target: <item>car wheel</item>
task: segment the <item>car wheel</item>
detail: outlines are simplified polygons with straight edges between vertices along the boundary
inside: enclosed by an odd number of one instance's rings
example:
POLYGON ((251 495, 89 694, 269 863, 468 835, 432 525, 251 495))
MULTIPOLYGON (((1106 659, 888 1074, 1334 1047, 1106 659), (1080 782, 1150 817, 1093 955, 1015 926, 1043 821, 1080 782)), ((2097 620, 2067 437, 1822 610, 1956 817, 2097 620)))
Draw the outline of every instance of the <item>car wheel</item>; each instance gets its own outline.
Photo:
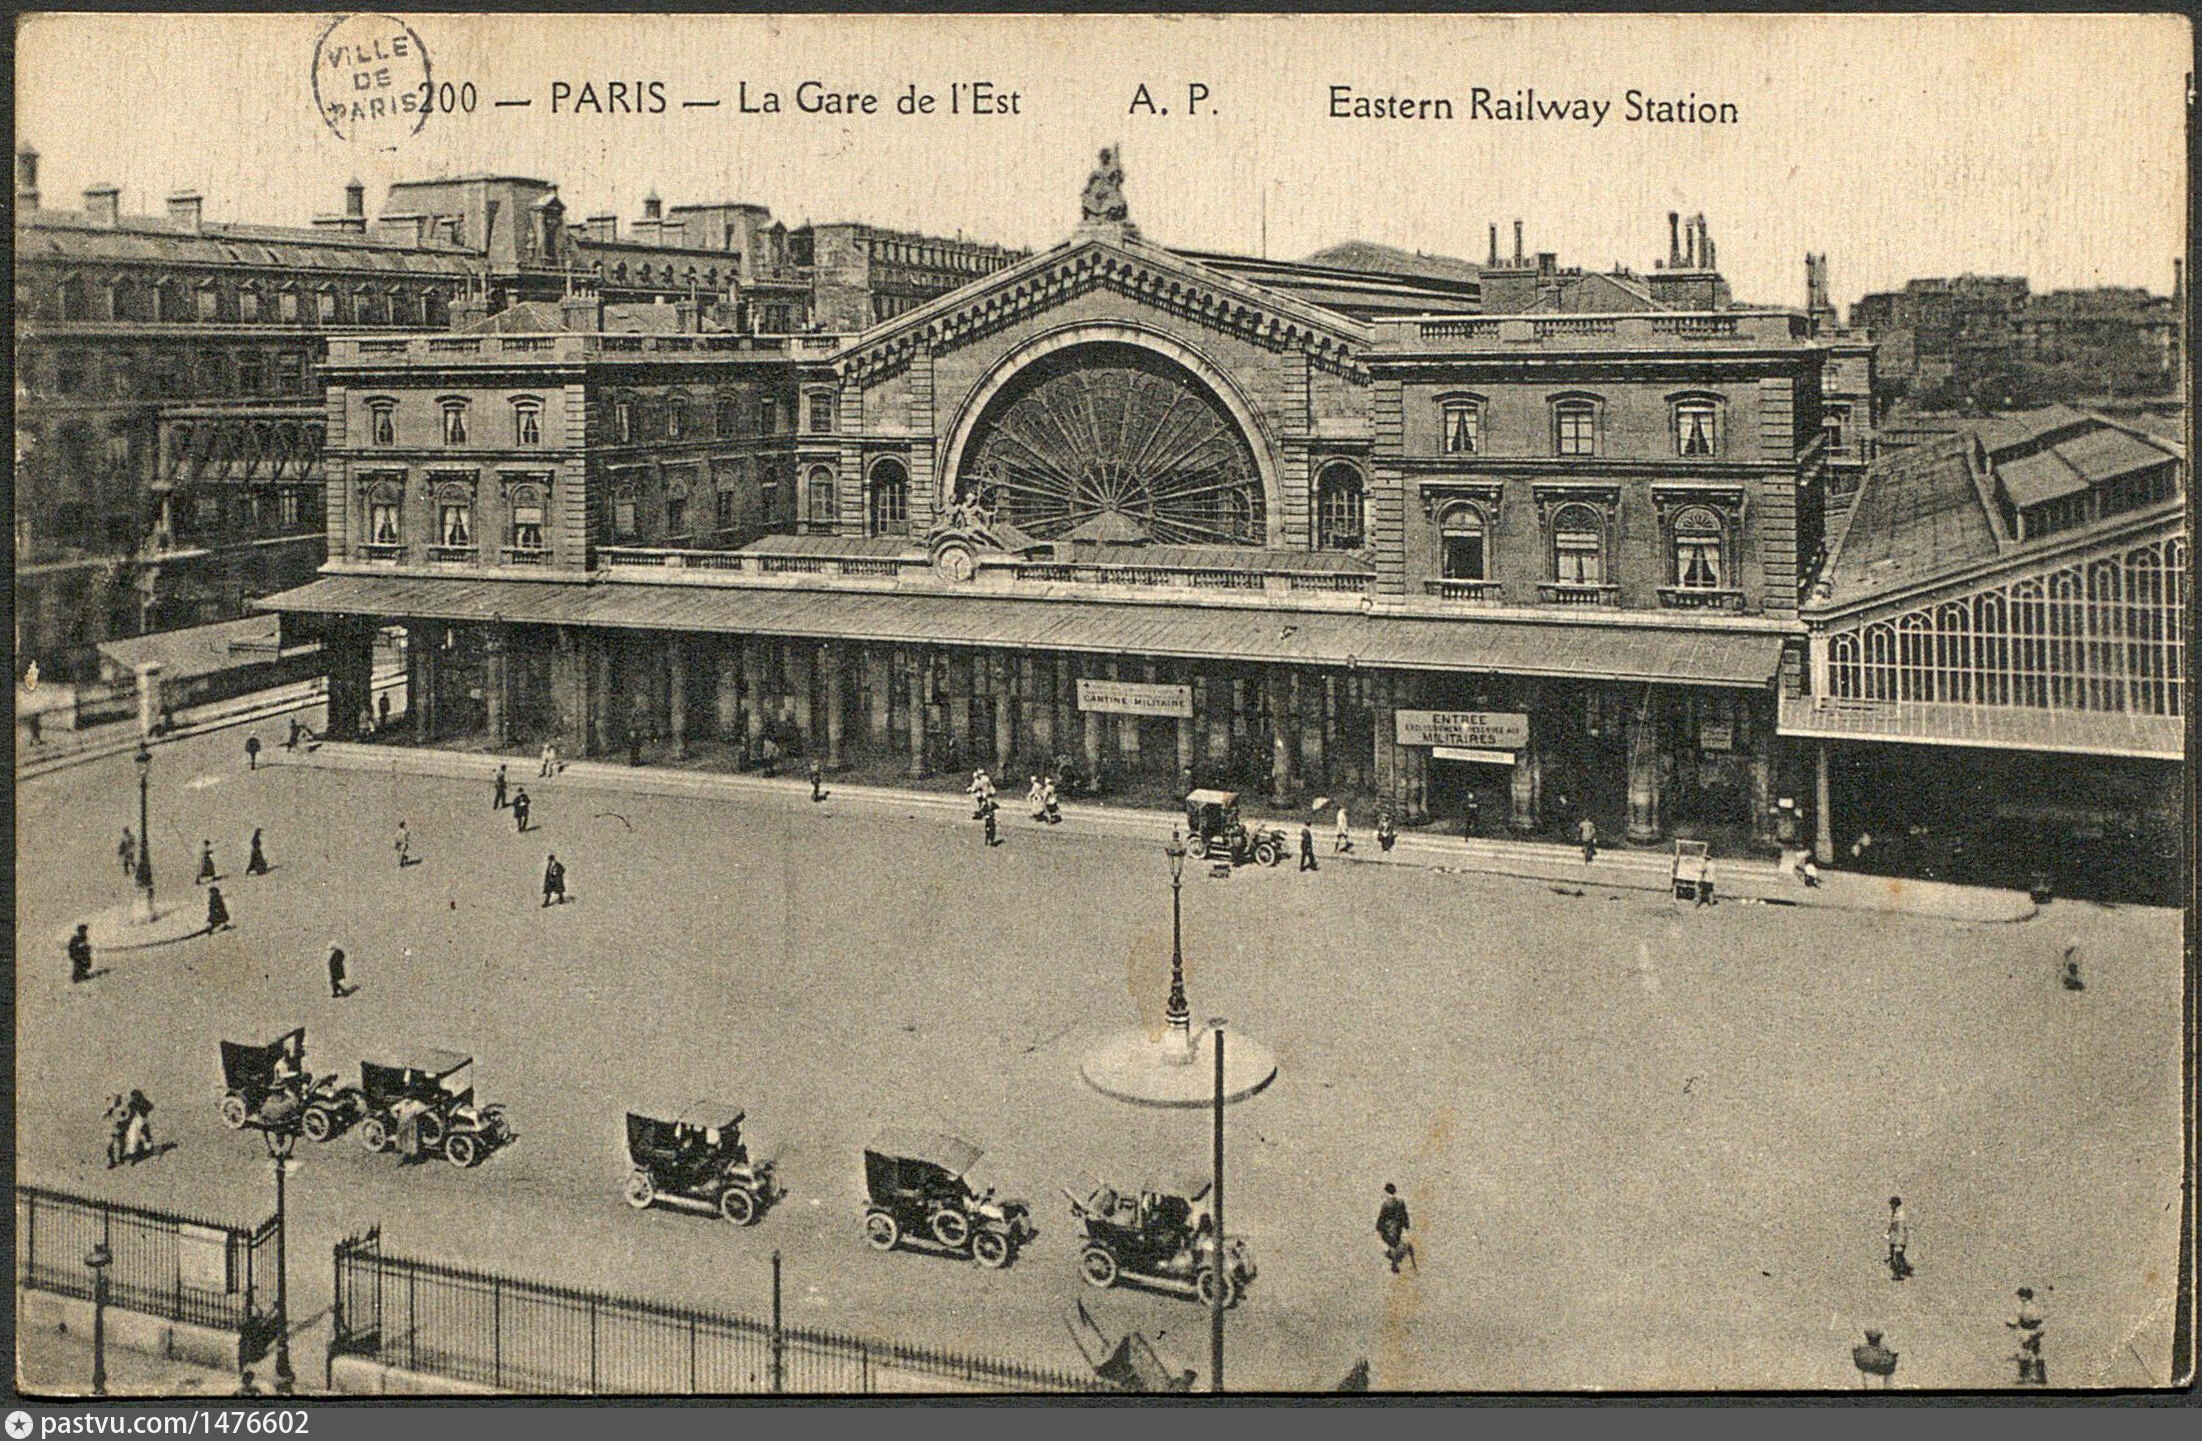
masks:
POLYGON ((358 1133, 361 1146, 371 1153, 379 1153, 387 1149, 390 1138, 388 1125, 381 1116, 369 1116, 360 1123, 358 1133))
POLYGON ((745 1189, 739 1186, 729 1186, 719 1197, 718 1206, 723 1218, 737 1226, 747 1226, 757 1218, 757 1207, 754 1197, 745 1189))
POLYGON ((234 1093, 224 1095, 220 1104, 220 1115, 225 1125, 232 1130, 244 1128, 249 1116, 249 1111, 243 1099, 234 1093))
POLYGON ((1012 1256, 1012 1248, 1007 1237, 996 1231, 983 1230, 976 1233, 972 1239, 973 1255, 979 1263, 991 1269, 1002 1269, 1008 1265, 1012 1256))
POLYGON ((1208 852, 1208 845, 1204 836, 1196 834, 1187 840, 1187 851, 1195 859, 1204 859, 1208 852))
POLYGON ((655 1188, 648 1173, 638 1169, 627 1178, 623 1194, 630 1207, 640 1210, 649 1208, 655 1201, 655 1188))
POLYGON ((1222 1289, 1224 1306, 1228 1307, 1232 1303, 1235 1288, 1229 1278, 1220 1276, 1214 1267, 1202 1267, 1195 1275, 1196 1294, 1202 1303, 1212 1307, 1216 1305, 1218 1288, 1222 1289))
POLYGON ((1115 1284, 1119 1275, 1119 1266, 1114 1256, 1105 1248, 1094 1246, 1084 1249, 1080 1259, 1081 1274, 1088 1285, 1102 1289, 1107 1289, 1115 1284))
POLYGON ((317 1105, 306 1109, 301 1120, 301 1130, 308 1139, 318 1143, 327 1142, 335 1132, 335 1118, 327 1108, 317 1105))
POLYGON ((935 1214, 932 1221, 932 1234, 941 1245, 954 1249, 962 1248, 971 1238, 971 1228, 968 1219, 959 1211, 944 1209, 935 1214))
POLYGON ((444 1118, 433 1110, 421 1112, 416 1122, 418 1139, 423 1148, 433 1148, 443 1141, 447 1128, 444 1118))
POLYGON ((464 1169, 472 1166, 480 1157, 480 1142, 471 1134, 462 1132, 450 1135, 444 1145, 444 1157, 455 1166, 464 1169))
POLYGON ((867 1214, 864 1224, 867 1242, 873 1249, 884 1252, 893 1250, 899 1243, 901 1236, 900 1226, 891 1214, 875 1211, 867 1214))
POLYGON ((1284 854, 1282 846, 1273 841, 1266 845, 1262 858, 1262 864, 1273 867, 1282 861, 1284 854))

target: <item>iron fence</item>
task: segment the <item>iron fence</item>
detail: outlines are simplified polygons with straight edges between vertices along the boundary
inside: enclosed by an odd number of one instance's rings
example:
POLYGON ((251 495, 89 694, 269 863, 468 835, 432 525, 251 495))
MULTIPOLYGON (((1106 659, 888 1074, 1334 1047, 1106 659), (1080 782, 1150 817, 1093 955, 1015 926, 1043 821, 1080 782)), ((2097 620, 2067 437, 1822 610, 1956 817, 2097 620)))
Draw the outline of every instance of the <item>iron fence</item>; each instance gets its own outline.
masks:
POLYGON ((249 1342, 266 1331, 273 1321, 275 1252, 280 1224, 275 1216, 249 1228, 20 1185, 15 1188, 16 1285, 83 1300, 94 1297, 93 1273, 85 1261, 94 1244, 105 1244, 111 1259, 107 1269, 107 1304, 171 1320, 237 1333, 249 1342))
POLYGON ((856 1394, 929 1389, 1040 1393, 1108 1390, 1093 1376, 921 1346, 898 1345, 809 1327, 782 1326, 739 1315, 671 1306, 384 1254, 377 1231, 339 1242, 334 1252, 336 1302, 331 1352, 510 1392, 542 1394, 856 1394))

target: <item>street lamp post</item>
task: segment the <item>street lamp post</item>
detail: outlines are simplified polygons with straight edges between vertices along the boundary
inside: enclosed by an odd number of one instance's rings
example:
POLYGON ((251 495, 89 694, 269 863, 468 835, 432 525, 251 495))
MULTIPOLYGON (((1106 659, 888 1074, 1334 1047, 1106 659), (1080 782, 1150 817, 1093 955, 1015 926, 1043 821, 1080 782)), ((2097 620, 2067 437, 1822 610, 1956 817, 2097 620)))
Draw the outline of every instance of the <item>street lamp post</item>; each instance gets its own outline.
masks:
POLYGON ((1212 1019, 1209 1024, 1214 1048, 1212 1199, 1214 1223, 1216 1283, 1212 1290, 1210 1326, 1211 1372, 1211 1392, 1221 1394, 1224 1388, 1224 1319, 1228 1282, 1224 1200, 1225 1024, 1223 1018, 1212 1019))
POLYGON ((137 894, 138 920, 149 922, 154 918, 154 882, 150 854, 149 800, 149 779, 152 756, 147 744, 142 738, 134 756, 137 767, 140 795, 140 820, 135 875, 137 894))
POLYGON ((1188 850, 1174 826, 1171 837, 1164 849, 1170 865, 1172 888, 1172 934, 1171 983, 1166 1006, 1166 1054, 1176 1064, 1190 1064, 1193 1058, 1190 1030, 1190 1012, 1183 979, 1181 908, 1182 874, 1188 850))
POLYGON ((294 1388, 296 1378, 291 1359, 287 1304, 287 1215, 286 1172, 298 1138, 294 1130, 271 1128, 262 1132, 274 1171, 276 1199, 276 1249, 275 1350, 274 1373, 278 1393, 289 1394, 294 1388))
POLYGON ((95 1396, 105 1396, 107 1392, 107 1377, 104 1348, 104 1317, 108 1294, 106 1274, 113 1255, 105 1241, 93 1243, 83 1262, 92 1273, 94 1310, 93 1327, 93 1366, 90 1392, 95 1396))

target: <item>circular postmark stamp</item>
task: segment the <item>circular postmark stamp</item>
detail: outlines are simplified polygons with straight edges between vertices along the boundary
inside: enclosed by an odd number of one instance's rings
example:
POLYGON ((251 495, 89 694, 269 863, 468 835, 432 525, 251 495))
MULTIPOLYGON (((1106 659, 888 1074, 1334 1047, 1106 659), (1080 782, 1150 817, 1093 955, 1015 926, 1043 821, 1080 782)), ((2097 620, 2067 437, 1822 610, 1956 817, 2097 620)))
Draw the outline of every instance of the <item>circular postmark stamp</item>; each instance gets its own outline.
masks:
POLYGON ((417 33, 400 19, 376 12, 339 15, 323 30, 314 50, 312 70, 313 97, 324 121, 340 139, 388 145, 420 131, 430 113, 432 92, 429 56, 417 33))

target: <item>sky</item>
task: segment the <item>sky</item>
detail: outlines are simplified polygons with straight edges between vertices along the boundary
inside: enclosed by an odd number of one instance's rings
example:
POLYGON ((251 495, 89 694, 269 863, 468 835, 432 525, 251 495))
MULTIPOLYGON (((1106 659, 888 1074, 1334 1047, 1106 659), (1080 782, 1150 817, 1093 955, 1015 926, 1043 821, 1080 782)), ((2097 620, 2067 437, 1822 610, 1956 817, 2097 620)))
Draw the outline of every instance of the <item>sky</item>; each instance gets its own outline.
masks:
MULTIPOLYGON (((365 182, 372 214, 392 180, 492 170, 556 180, 570 215, 639 215, 643 197, 762 202, 789 223, 846 219, 1041 248, 1067 236, 1098 148, 1121 143, 1131 215, 1148 238, 1172 246, 1297 257, 1349 237, 1483 260, 1491 222, 1569 265, 1649 267, 1666 253, 1666 212, 1703 213, 1739 300, 1801 305, 1805 251, 1826 251, 1837 303, 1923 275, 2024 274, 2037 290, 2116 283, 2167 292, 2184 243, 2186 79, 2192 43, 2185 19, 2165 16, 673 17, 394 15, 322 41, 333 16, 45 15, 18 22, 17 141, 39 150, 45 203, 75 209, 86 185, 119 183, 126 212, 157 212, 173 190, 201 190, 208 219, 294 224, 339 208, 346 179, 365 182), (431 115, 416 133, 359 123, 342 137, 316 109, 315 74, 331 89, 377 69, 331 63, 343 35, 397 33, 401 21, 427 53, 431 81, 474 86, 475 112, 431 115), (1604 122, 1484 120, 1471 111, 1477 86, 1496 97, 1607 103, 1604 122), (1449 99, 1453 120, 1332 117, 1334 85, 1359 95, 1449 99), (1629 90, 1654 98, 1734 104, 1734 125, 1626 123, 1629 90), (572 113, 585 85, 603 102, 613 83, 663 87, 662 114, 572 113), (952 86, 977 81, 1017 96, 1016 114, 947 115, 952 86), (797 86, 877 95, 877 114, 800 113, 797 86), (936 97, 934 114, 897 113, 907 88, 936 97), (775 92, 779 114, 742 113, 742 84, 754 106, 775 92), (1191 85, 1208 88, 1198 113, 1187 113, 1191 85)), ((385 60, 400 84, 417 59, 385 60)))

